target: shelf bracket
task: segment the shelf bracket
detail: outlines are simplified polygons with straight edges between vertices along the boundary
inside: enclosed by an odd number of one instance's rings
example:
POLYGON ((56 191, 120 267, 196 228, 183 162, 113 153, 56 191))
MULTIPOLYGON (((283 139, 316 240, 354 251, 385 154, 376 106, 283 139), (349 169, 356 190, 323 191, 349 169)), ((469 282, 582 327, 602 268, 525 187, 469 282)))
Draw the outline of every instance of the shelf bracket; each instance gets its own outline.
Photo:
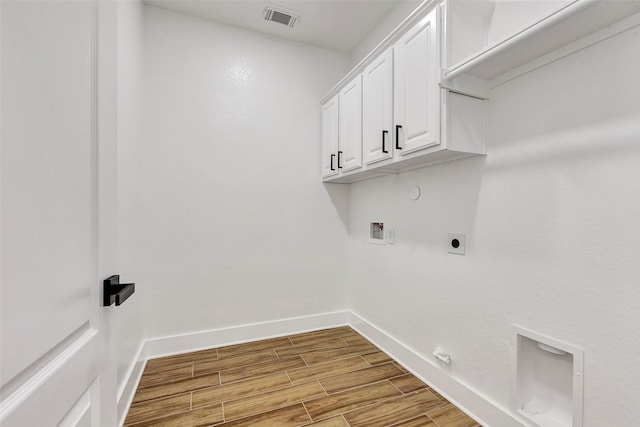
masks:
POLYGON ((485 100, 490 99, 489 91, 488 81, 471 76, 463 75, 459 76, 454 79, 447 79, 447 70, 442 70, 440 87, 460 94, 469 96, 485 100))

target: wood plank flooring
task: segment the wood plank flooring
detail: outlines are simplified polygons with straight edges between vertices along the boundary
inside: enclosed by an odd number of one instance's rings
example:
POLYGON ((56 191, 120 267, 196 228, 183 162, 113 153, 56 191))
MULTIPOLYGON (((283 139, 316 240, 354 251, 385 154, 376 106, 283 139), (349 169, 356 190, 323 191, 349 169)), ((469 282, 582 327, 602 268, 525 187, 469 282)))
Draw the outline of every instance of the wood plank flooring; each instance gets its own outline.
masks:
POLYGON ((478 423, 457 408, 349 327, 335 328, 149 360, 146 366, 125 422, 126 427, 160 426, 165 427, 238 427, 242 426, 387 427, 481 427, 478 423))

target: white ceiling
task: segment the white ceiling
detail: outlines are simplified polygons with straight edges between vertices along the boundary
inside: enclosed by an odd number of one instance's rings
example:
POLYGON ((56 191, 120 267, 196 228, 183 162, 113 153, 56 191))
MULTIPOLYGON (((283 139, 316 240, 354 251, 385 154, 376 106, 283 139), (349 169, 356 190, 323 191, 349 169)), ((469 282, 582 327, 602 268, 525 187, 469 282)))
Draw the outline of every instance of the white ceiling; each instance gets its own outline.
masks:
POLYGON ((146 4, 177 12, 199 17, 291 40, 338 51, 350 53, 365 39, 366 35, 382 21, 401 0, 277 0, 273 1, 245 0, 145 0, 146 4), (263 11, 267 4, 280 6, 301 16, 295 28, 273 22, 263 20, 263 11))

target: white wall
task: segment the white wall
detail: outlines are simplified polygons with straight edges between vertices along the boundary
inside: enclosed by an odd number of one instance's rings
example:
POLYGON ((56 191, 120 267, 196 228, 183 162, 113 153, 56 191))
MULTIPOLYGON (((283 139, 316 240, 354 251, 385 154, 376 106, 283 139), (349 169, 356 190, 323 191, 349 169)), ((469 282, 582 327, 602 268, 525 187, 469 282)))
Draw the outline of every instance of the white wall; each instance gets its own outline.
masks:
POLYGON ((325 187, 320 181, 320 120, 319 99, 347 70, 350 61, 346 55, 267 37, 235 28, 146 6, 143 15, 143 100, 136 137, 120 141, 119 222, 121 275, 137 283, 135 299, 141 303, 141 314, 145 320, 145 337, 165 336, 344 309, 344 273, 347 242, 348 187, 325 187))
MULTIPOLYGON (((142 2, 138 0, 118 1, 118 144, 119 148, 118 165, 118 228, 127 226, 123 221, 126 217, 128 205, 125 197, 127 192, 122 190, 129 184, 123 177, 122 172, 134 167, 130 162, 123 149, 136 144, 142 138, 139 126, 142 109, 142 85, 144 78, 142 64, 143 35, 142 2)), ((128 379, 130 367, 136 362, 137 353, 143 339, 143 327, 145 320, 142 314, 142 300, 138 288, 136 293, 114 311, 112 318, 112 344, 117 370, 117 382, 120 393, 128 379)), ((118 270, 124 283, 136 282, 139 280, 136 274, 127 270, 118 270)), ((119 265, 123 264, 122 260, 126 250, 123 246, 122 236, 118 234, 118 253, 119 265)))
POLYGON ((376 26, 359 45, 355 48, 350 57, 351 61, 351 67, 354 67, 383 40, 423 2, 423 0, 401 0, 398 4, 381 23, 376 26))
POLYGON ((119 154, 119 230, 121 275, 138 284, 130 319, 144 319, 145 339, 350 308, 426 357, 438 346, 452 355, 451 375, 499 406, 510 407, 514 337, 512 323, 585 348, 585 426, 633 425, 640 414, 633 397, 640 395, 635 355, 640 351, 637 312, 640 244, 634 238, 640 234, 640 145, 639 61, 630 54, 638 49, 638 37, 632 31, 496 88, 491 95, 488 155, 346 186, 319 184, 319 98, 413 9, 398 14, 388 30, 375 30, 351 57, 145 6, 143 12, 143 42, 128 47, 131 54, 142 47, 142 63, 129 63, 128 73, 143 73, 144 80, 120 91, 122 115, 119 154), (381 218, 396 229, 396 245, 380 246, 367 243, 368 221, 381 218), (467 255, 463 257, 445 253, 446 232, 467 233, 467 255), (407 197, 410 184, 422 187, 422 198, 414 202, 407 197))
POLYGON ((640 59, 638 30, 633 30, 494 89, 490 103, 489 140, 486 158, 474 158, 351 185, 350 204, 351 258, 355 266, 349 307, 428 358, 437 346, 451 354, 450 375, 501 406, 509 407, 512 382, 513 342, 512 323, 584 348, 585 354, 584 426, 623 426, 636 424, 640 414, 637 398, 640 394, 638 358, 640 351, 640 313, 636 308, 640 299, 640 144, 640 59), (383 246, 366 243, 369 220, 383 218, 396 230, 396 244, 383 246), (467 256, 447 254, 445 243, 447 232, 467 233, 467 256), (407 194, 411 184, 422 188, 421 199, 412 202, 407 194))

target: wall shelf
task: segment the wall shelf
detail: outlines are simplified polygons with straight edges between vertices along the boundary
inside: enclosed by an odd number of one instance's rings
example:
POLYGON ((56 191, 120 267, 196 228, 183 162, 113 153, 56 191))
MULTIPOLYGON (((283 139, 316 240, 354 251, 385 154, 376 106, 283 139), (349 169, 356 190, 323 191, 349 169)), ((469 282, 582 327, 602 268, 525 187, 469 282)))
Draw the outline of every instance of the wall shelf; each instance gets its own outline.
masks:
POLYGON ((627 17, 640 12, 640 0, 632 0, 611 2, 606 0, 575 0, 520 31, 471 55, 448 68, 444 73, 444 79, 451 80, 463 75, 471 76, 485 80, 491 80, 507 72, 578 40, 588 35, 603 29, 627 17))

